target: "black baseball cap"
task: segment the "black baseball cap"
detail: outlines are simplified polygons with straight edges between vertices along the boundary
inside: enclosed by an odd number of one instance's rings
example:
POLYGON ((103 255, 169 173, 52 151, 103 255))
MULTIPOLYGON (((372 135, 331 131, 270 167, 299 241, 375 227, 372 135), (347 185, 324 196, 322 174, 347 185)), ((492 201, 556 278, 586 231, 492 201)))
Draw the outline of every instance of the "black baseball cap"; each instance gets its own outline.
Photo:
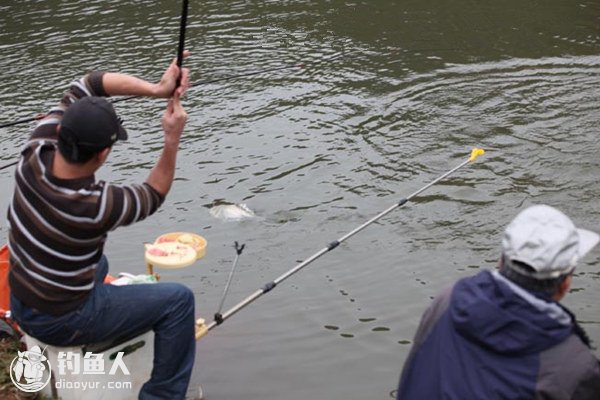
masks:
POLYGON ((127 140, 127 131, 123 128, 121 119, 118 117, 111 103, 102 97, 97 97, 87 96, 76 101, 68 107, 63 116, 59 133, 59 138, 66 142, 67 146, 71 148, 71 158, 75 160, 79 159, 78 154, 82 151, 87 153, 99 151, 114 144, 118 140, 127 140))

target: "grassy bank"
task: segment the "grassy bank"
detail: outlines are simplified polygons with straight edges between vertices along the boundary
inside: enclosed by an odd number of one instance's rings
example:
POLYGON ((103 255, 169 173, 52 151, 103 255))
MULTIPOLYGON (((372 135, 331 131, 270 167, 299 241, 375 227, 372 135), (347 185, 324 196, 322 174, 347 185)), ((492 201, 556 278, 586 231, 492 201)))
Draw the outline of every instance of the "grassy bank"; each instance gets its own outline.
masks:
POLYGON ((17 351, 21 351, 25 350, 25 345, 15 338, 9 337, 0 339, 0 399, 5 400, 52 400, 51 398, 37 393, 26 393, 18 390, 11 381, 10 374, 10 364, 17 355, 17 351))
POLYGON ((4 400, 31 399, 34 397, 25 397, 21 395, 11 381, 9 373, 10 364, 17 355, 17 351, 24 349, 21 342, 17 339, 11 337, 0 339, 0 398, 4 400))

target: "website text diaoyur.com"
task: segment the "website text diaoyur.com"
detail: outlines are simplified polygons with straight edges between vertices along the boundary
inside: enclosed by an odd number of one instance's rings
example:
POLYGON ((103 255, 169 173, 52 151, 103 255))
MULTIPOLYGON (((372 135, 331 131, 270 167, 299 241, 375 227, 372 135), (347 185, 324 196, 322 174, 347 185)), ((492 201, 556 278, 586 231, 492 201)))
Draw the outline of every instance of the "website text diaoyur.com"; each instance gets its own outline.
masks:
POLYGON ((92 381, 76 381, 74 382, 63 379, 59 379, 54 385, 59 390, 69 389, 85 391, 86 390, 96 390, 94 389, 109 390, 115 389, 132 390, 132 381, 110 381, 106 382, 92 381))

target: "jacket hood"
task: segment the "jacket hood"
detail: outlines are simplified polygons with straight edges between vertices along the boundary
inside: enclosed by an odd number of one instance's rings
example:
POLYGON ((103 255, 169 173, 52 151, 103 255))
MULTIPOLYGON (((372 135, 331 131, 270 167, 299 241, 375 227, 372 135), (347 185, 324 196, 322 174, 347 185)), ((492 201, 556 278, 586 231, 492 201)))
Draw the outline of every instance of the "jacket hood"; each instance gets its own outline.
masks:
POLYGON ((516 355, 523 355, 541 351, 559 343, 572 333, 573 325, 571 317, 555 302, 540 299, 511 282, 496 272, 484 271, 473 277, 461 280, 456 284, 451 297, 449 308, 451 322, 459 333, 467 339, 498 353, 516 355))

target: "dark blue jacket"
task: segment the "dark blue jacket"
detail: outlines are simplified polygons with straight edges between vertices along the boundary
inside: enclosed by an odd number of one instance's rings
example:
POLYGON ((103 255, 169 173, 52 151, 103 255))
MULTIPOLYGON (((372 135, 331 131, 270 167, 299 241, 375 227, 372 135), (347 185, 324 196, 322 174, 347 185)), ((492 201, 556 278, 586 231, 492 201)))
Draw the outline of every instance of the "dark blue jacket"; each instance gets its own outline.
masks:
POLYGON ((474 276, 458 281, 455 286, 438 297, 424 315, 402 374, 397 398, 401 400, 424 399, 489 400, 498 399, 600 399, 600 368, 597 360, 584 343, 585 338, 578 335, 570 313, 556 302, 541 300, 496 273, 484 271, 474 276))

